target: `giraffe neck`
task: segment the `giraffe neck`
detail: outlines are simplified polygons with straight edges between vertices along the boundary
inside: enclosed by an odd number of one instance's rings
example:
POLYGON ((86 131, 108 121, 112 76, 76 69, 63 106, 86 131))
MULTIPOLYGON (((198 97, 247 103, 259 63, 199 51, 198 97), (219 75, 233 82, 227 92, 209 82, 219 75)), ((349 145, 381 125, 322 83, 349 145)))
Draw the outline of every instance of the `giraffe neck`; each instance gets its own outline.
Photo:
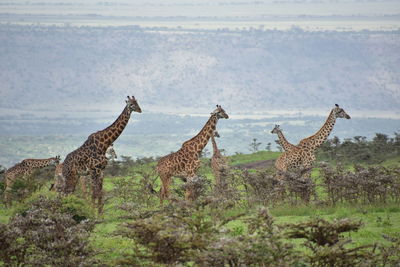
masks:
POLYGON ((183 143, 182 148, 186 148, 187 147, 192 146, 197 154, 199 154, 207 144, 209 140, 214 133, 218 119, 217 117, 214 113, 209 119, 201 130, 196 136, 189 140, 183 143))
POLYGON ((108 127, 103 130, 98 132, 94 134, 94 138, 100 141, 99 144, 99 149, 103 151, 105 154, 108 148, 120 135, 123 131, 126 126, 127 125, 131 115, 131 111, 129 109, 127 105, 122 112, 116 120, 108 127))
POLYGON ((293 148, 295 146, 293 145, 287 141, 283 134, 281 130, 278 130, 277 134, 279 139, 280 144, 285 151, 287 151, 293 148))
POLYGON ((211 136, 211 138, 213 149, 213 154, 215 155, 219 154, 219 150, 216 143, 215 138, 214 136, 211 136))
POLYGON ((26 166, 32 169, 41 168, 51 165, 54 161, 53 157, 48 159, 27 159, 23 161, 26 166))
MULTIPOLYGON (((336 118, 333 111, 332 110, 324 124, 317 133, 310 137, 306 138, 304 144, 308 146, 309 149, 315 150, 323 143, 326 141, 334 126, 336 121, 336 118)), ((302 142, 299 143, 302 144, 302 142)))

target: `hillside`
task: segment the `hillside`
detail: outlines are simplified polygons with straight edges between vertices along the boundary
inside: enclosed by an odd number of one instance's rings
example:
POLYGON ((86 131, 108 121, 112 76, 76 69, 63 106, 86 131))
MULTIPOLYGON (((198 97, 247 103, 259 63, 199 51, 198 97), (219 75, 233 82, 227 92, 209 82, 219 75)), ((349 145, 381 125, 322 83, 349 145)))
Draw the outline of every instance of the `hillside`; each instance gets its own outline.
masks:
POLYGON ((294 29, 290 31, 237 30, 177 32, 151 31, 136 27, 57 27, 0 25, 0 61, 5 63, 0 65, 0 108, 31 111, 33 110, 51 112, 118 109, 122 96, 133 94, 138 98, 146 111, 207 111, 210 104, 218 103, 236 112, 283 110, 323 110, 334 103, 357 110, 371 110, 397 111, 400 104, 400 87, 398 63, 400 45, 399 32, 306 32, 294 29))

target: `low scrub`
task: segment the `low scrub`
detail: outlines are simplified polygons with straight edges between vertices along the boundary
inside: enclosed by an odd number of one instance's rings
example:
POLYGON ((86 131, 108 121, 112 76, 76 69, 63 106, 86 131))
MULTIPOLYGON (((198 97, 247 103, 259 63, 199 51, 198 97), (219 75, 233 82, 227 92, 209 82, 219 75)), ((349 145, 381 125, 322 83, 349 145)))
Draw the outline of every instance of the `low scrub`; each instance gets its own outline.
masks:
POLYGON ((96 263, 92 258, 94 252, 89 246, 89 237, 94 227, 94 223, 89 220, 82 220, 82 216, 77 218, 76 209, 70 209, 70 203, 66 203, 57 198, 51 199, 44 197, 40 197, 29 203, 28 208, 12 217, 8 224, 0 224, 0 261, 9 266, 92 266, 96 263))
POLYGON ((322 181, 322 185, 327 193, 329 201, 332 205, 345 202, 366 204, 377 203, 384 203, 391 201, 400 202, 400 169, 392 169, 381 166, 373 166, 363 167, 355 164, 354 171, 345 170, 343 166, 339 164, 334 168, 328 165, 322 165, 321 171, 322 181))

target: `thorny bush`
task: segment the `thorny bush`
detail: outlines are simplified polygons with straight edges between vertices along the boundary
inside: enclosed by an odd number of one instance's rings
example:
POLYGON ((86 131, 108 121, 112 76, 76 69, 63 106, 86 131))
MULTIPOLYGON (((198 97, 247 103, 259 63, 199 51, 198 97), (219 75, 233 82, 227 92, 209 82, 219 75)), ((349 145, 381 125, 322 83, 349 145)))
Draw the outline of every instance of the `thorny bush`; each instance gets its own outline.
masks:
POLYGON ((261 264, 266 266, 274 263, 278 266, 288 266, 295 261, 292 246, 285 243, 277 227, 273 226, 273 221, 266 209, 262 209, 253 217, 246 220, 249 230, 249 234, 243 231, 235 232, 226 227, 226 224, 245 215, 245 214, 225 215, 221 217, 221 209, 218 209, 220 216, 213 216, 217 213, 212 210, 212 199, 200 199, 191 203, 182 201, 167 206, 162 210, 145 218, 139 218, 132 222, 124 225, 124 228, 116 233, 133 239, 138 246, 133 246, 134 254, 129 262, 126 257, 120 264, 127 265, 137 264, 137 257, 149 265, 155 264, 168 264, 189 265, 194 263, 198 266, 245 266, 261 264))
POLYGON ((354 171, 346 171, 343 166, 339 164, 336 168, 333 168, 328 165, 324 164, 321 169, 321 175, 323 179, 323 185, 328 195, 329 200, 333 205, 339 202, 346 202, 367 204, 376 203, 384 203, 390 201, 400 202, 400 168, 391 169, 380 166, 372 166, 364 167, 357 165, 354 166, 354 171))
POLYGON ((94 223, 88 220, 80 221, 75 215, 65 208, 61 200, 57 199, 49 199, 45 197, 39 197, 36 201, 32 202, 29 208, 23 212, 14 216, 8 224, 0 224, 0 261, 9 266, 92 266, 96 263, 92 258, 94 252, 88 245, 88 239, 94 227, 94 223))

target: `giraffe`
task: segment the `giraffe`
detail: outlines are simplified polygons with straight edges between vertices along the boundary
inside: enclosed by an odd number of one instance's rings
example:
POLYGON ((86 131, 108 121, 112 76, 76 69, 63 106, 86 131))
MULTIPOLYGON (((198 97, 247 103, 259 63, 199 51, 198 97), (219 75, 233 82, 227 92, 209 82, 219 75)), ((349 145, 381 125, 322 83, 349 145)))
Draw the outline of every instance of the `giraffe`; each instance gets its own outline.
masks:
POLYGON ((322 143, 326 141, 336 122, 336 118, 341 118, 350 119, 350 116, 337 104, 335 106, 331 111, 326 121, 317 133, 311 136, 301 140, 298 145, 294 147, 290 150, 285 152, 280 155, 275 163, 276 170, 285 172, 289 170, 300 170, 307 177, 309 177, 312 165, 315 160, 315 151, 322 143))
MULTIPOLYGON (((59 163, 56 167, 55 169, 54 182, 51 186, 49 190, 54 191, 55 191, 56 188, 61 186, 64 181, 64 179, 62 175, 63 163, 59 163)), ((80 184, 81 190, 86 199, 87 196, 87 187, 90 181, 90 179, 89 181, 90 176, 80 176, 78 182, 80 184)), ((112 161, 117 158, 117 155, 114 149, 113 144, 111 144, 107 149, 106 154, 107 160, 111 160, 112 161)))
POLYGON ((5 180, 6 184, 4 196, 5 202, 8 205, 11 199, 11 195, 12 187, 16 180, 19 178, 27 179, 36 169, 42 168, 48 166, 54 166, 58 164, 60 160, 60 156, 55 156, 57 157, 53 157, 45 159, 26 159, 10 168, 5 172, 5 180))
POLYGON ((64 194, 71 194, 74 190, 79 176, 88 174, 91 176, 93 188, 92 193, 92 198, 94 205, 97 199, 98 211, 100 215, 102 212, 102 191, 103 181, 102 172, 107 164, 107 159, 105 155, 107 149, 120 135, 126 126, 130 118, 132 111, 142 113, 141 108, 133 95, 132 98, 128 96, 125 108, 117 119, 108 127, 89 136, 82 146, 81 146, 67 155, 63 164, 62 172, 65 182, 56 188, 58 192, 64 194))
MULTIPOLYGON (((162 184, 160 192, 160 202, 162 203, 164 199, 169 197, 169 189, 172 176, 185 176, 189 182, 193 180, 200 165, 199 155, 208 142, 210 138, 214 133, 218 120, 222 118, 227 119, 230 117, 228 115, 220 105, 217 105, 217 108, 212 112, 210 117, 199 133, 188 141, 184 142, 179 150, 163 157, 159 159, 156 169, 160 177, 162 184)), ((188 200, 194 200, 194 195, 191 189, 187 189, 184 197, 188 200)))
MULTIPOLYGON (((90 187, 92 184, 90 180, 90 176, 88 175, 84 176, 79 177, 79 179, 78 183, 79 183, 81 187, 81 191, 84 197, 87 198, 88 196, 88 186, 90 187)), ((107 148, 106 155, 107 161, 114 161, 117 157, 117 155, 113 147, 113 144, 112 144, 107 148)), ((93 199, 92 197, 92 201, 96 201, 93 199)))
POLYGON ((292 149, 292 148, 296 146, 294 145, 287 141, 287 140, 284 136, 280 127, 280 125, 275 125, 275 126, 271 132, 271 133, 279 135, 278 136, 280 145, 281 145, 284 150, 284 151, 288 151, 292 149))
POLYGON ((226 158, 220 153, 220 151, 217 146, 215 139, 215 137, 219 138, 220 136, 218 132, 214 130, 214 135, 211 136, 211 138, 213 149, 213 155, 211 159, 211 165, 214 176, 215 177, 216 187, 220 187, 221 185, 221 173, 222 171, 227 169, 228 167, 226 158))

